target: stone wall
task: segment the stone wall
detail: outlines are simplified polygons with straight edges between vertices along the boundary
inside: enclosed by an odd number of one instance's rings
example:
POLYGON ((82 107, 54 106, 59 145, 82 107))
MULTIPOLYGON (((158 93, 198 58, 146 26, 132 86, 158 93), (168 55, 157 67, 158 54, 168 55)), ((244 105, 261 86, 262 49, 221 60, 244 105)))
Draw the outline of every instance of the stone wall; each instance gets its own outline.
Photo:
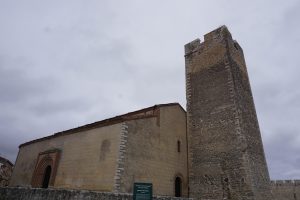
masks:
POLYGON ((190 197, 202 199, 240 199, 271 200, 271 195, 269 184, 269 176, 257 119, 243 52, 243 51, 237 42, 233 40, 231 35, 225 25, 203 36, 205 41, 201 43, 199 39, 185 45, 187 108, 187 124, 189 155, 189 175, 190 197))
MULTIPOLYGON (((47 189, 39 189, 19 188, 0 188, 0 200, 14 200, 18 199, 27 200, 82 200, 86 199, 93 200, 132 200, 132 194, 120 193, 97 192, 81 190, 69 190, 47 189)), ((193 199, 183 198, 166 197, 154 196, 152 200, 191 200, 193 199)))
POLYGON ((120 192, 125 193, 131 193, 133 190, 133 182, 151 182, 153 185, 153 194, 160 195, 175 196, 175 181, 176 177, 180 177, 182 181, 182 186, 181 193, 183 197, 188 197, 187 164, 187 153, 186 130, 186 112, 178 105, 176 106, 166 106, 159 109, 157 118, 151 118, 135 120, 126 122, 127 126, 125 150, 123 167, 124 167, 120 180, 120 192), (180 153, 178 152, 177 145, 178 140, 181 143, 180 153))
POLYGON ((277 180, 275 181, 271 181, 271 188, 274 199, 275 200, 300 200, 300 180, 277 180))
POLYGON ((8 186, 9 184, 9 183, 13 169, 13 164, 8 160, 0 156, 0 187, 8 186))

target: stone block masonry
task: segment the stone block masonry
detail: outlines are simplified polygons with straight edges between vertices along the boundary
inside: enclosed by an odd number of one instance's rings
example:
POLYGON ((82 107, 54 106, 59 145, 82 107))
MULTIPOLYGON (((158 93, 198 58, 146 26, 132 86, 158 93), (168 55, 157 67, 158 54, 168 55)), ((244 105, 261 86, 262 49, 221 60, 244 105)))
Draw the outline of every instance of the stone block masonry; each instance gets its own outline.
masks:
POLYGON ((124 173, 124 163, 126 151, 126 147, 128 134, 128 127, 126 123, 124 121, 121 126, 120 140, 119 151, 117 162, 117 166, 115 176, 115 186, 114 191, 116 192, 120 192, 121 180, 122 177, 124 173))
MULTIPOLYGON (((132 194, 122 193, 96 192, 84 190, 74 190, 52 189, 41 189, 19 188, 0 188, 0 200, 87 200, 85 199, 92 200, 132 200, 133 196, 132 194)), ((163 196, 154 196, 152 200, 193 200, 186 198, 179 198, 163 196)))
POLYGON ((199 39, 193 41, 185 46, 186 78, 187 104, 188 159, 189 161, 189 177, 190 197, 203 200, 205 199, 214 200, 226 199, 239 200, 271 200, 270 181, 254 104, 243 53, 242 49, 237 42, 233 40, 230 33, 226 27, 223 26, 203 36, 205 41, 201 43, 199 39))
POLYGON ((300 200, 300 180, 277 180, 275 181, 271 181, 271 188, 274 199, 275 200, 300 200))

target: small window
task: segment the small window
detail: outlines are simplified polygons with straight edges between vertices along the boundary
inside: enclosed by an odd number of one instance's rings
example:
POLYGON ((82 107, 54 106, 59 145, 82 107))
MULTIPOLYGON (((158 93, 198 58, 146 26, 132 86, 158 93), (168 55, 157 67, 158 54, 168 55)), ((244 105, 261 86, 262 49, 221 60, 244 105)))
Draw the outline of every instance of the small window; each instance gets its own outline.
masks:
POLYGON ((181 152, 181 143, 178 139, 177 144, 177 152, 181 152))

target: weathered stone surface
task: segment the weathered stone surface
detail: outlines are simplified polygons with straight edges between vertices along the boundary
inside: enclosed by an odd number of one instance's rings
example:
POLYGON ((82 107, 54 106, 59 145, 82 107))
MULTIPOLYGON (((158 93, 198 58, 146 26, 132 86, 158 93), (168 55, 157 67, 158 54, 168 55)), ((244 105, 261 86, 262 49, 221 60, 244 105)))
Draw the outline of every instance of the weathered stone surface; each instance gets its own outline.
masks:
POLYGON ((242 49, 236 41, 232 40, 231 35, 225 26, 223 26, 205 35, 203 44, 198 39, 185 46, 186 70, 188 146, 190 197, 201 199, 234 199, 239 200, 244 199, 267 200, 271 199, 269 183, 269 176, 266 163, 257 119, 252 95, 242 49))
MULTIPOLYGON (((124 193, 119 193, 99 192, 83 190, 73 190, 51 189, 40 189, 18 188, 0 188, 0 200, 15 200, 19 199, 26 200, 88 200, 127 200, 132 200, 133 197, 132 194, 124 193)), ((154 196, 152 200, 193 200, 186 198, 177 198, 165 196, 154 196)))
POLYGON ((9 183, 13 169, 13 164, 8 160, 7 159, 0 156, 0 187, 7 186, 9 185, 9 183))
POLYGON ((275 200, 299 200, 300 198, 300 180, 278 180, 274 181, 271 181, 271 188, 274 199, 275 200))

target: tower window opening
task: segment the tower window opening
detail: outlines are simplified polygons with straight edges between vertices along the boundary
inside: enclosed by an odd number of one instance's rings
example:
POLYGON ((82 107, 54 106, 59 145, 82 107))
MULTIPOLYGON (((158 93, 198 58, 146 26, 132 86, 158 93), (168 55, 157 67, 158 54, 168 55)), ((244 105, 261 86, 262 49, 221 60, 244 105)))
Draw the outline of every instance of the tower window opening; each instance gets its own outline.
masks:
POLYGON ((181 152, 181 143, 178 139, 177 144, 177 152, 181 152))

